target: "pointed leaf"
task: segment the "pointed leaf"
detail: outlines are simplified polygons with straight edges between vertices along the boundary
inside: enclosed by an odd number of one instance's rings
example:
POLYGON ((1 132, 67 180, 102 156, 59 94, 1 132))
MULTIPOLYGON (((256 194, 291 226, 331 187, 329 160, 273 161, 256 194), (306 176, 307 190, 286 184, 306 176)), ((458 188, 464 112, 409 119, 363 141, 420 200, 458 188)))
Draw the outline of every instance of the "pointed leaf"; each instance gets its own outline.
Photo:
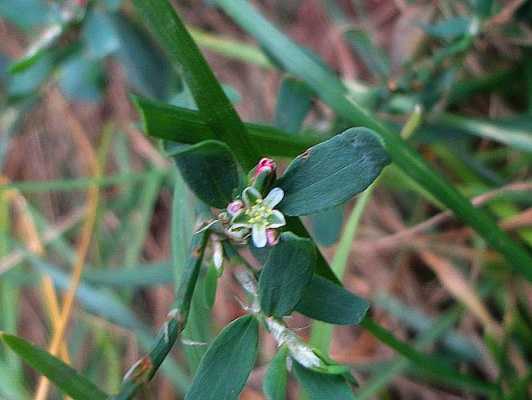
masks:
MULTIPOLYGON (((139 97, 132 97, 143 123, 144 131, 150 136, 183 143, 194 144, 204 140, 217 138, 214 132, 198 112, 180 107, 165 104, 139 97)), ((293 157, 320 141, 317 137, 307 135, 303 136, 290 135, 276 128, 264 125, 245 123, 251 141, 255 143, 262 155, 293 157)))
POLYGON ((229 202, 233 199, 233 192, 239 187, 240 179, 237 161, 228 146, 221 142, 210 140, 178 150, 172 154, 177 165, 184 179, 196 196, 209 205, 218 208, 225 208, 229 202))
POLYGON ((316 261, 316 250, 310 240, 297 237, 291 233, 282 233, 279 243, 273 247, 269 254, 260 276, 259 283, 259 294, 261 309, 268 316, 272 315, 279 318, 291 313, 300 300, 304 290, 312 278, 314 268, 316 261))
POLYGON ((296 310, 301 313, 311 318, 338 325, 356 325, 363 319, 369 307, 368 302, 329 280, 315 274, 310 283, 305 289, 302 295, 301 300, 297 305, 296 310))
POLYGON ((48 378, 60 389, 75 400, 105 400, 109 396, 103 392, 91 382, 79 374, 72 368, 63 362, 42 349, 33 345, 19 337, 3 333, 0 333, 0 338, 5 344, 25 361, 33 368, 48 378))
POLYGON ((271 361, 266 372, 263 383, 263 390, 267 400, 286 400, 286 393, 288 377, 288 373, 286 365, 288 350, 286 347, 282 347, 271 361))
POLYGON ((351 128, 343 133, 313 147, 295 159, 288 167, 285 173, 276 184, 285 191, 285 197, 278 207, 282 212, 289 215, 306 215, 314 213, 342 204, 368 187, 376 178, 384 167, 389 163, 389 159, 379 139, 371 130, 364 128, 351 128))
POLYGON ((293 365, 293 370, 297 379, 303 387, 305 391, 308 395, 310 400, 321 400, 325 399, 344 400, 353 400, 355 399, 351 389, 345 378, 341 375, 323 374, 305 368, 296 362, 293 365))
POLYGON ((234 321, 223 329, 219 336, 213 342, 202 359, 191 387, 184 400, 237 400, 254 365, 257 353, 258 339, 258 321, 252 316, 245 316, 234 321))

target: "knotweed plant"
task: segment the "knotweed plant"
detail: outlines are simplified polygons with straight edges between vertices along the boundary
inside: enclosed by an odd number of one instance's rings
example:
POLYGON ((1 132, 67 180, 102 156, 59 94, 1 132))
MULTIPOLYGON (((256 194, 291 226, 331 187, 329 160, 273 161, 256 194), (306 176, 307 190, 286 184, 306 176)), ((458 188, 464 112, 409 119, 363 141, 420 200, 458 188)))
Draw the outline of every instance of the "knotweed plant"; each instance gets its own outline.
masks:
MULTIPOLYGON (((337 324, 357 324, 363 318, 368 306, 364 300, 340 287, 323 267, 323 261, 315 244, 309 237, 296 235, 294 228, 304 233, 304 228, 294 222, 294 217, 307 215, 341 205, 366 188, 376 179, 389 160, 384 148, 375 133, 363 128, 353 128, 307 150, 291 162, 280 176, 276 161, 267 157, 260 159, 253 169, 245 174, 230 148, 222 142, 211 140, 180 148, 170 153, 189 187, 200 200, 209 207, 212 217, 204 220, 194 236, 199 247, 193 249, 194 259, 188 272, 192 285, 200 267, 203 250, 212 243, 214 264, 220 272, 223 258, 231 258, 236 266, 232 271, 249 298, 242 305, 247 314, 228 325, 213 342, 203 357, 186 399, 206 399, 211 398, 236 399, 254 365, 258 346, 258 331, 261 324, 277 341, 280 350, 264 384, 268 396, 286 386, 286 367, 294 372, 303 385, 311 385, 314 380, 325 379, 329 384, 344 385, 346 391, 354 381, 347 367, 339 365, 308 345, 284 324, 284 320, 296 311, 315 319, 337 324), (245 248, 254 253, 258 265, 254 268, 239 256, 245 248), (234 364, 230 377, 223 373, 231 359, 234 364)), ((176 334, 175 330, 186 325, 186 303, 180 303, 171 311, 162 336, 163 346, 176 334)), ((156 359, 147 358, 135 365, 126 376, 126 385, 137 385, 152 375, 156 359)))
MULTIPOLYGON (((287 322, 296 312, 312 320, 337 325, 360 325, 375 337, 404 356, 422 372, 435 379, 496 399, 506 390, 505 373, 500 373, 501 385, 481 381, 402 342, 367 315, 368 302, 345 289, 320 252, 313 230, 311 235, 300 218, 311 218, 342 206, 370 187, 390 161, 413 181, 415 188, 438 204, 446 206, 480 234, 490 246, 504 256, 513 270, 532 282, 531 256, 435 171, 402 139, 418 125, 419 119, 409 119, 401 133, 393 132, 392 123, 385 123, 355 102, 353 93, 324 63, 281 33, 246 0, 220 0, 212 1, 257 40, 270 58, 266 65, 278 67, 287 77, 284 81, 304 89, 306 113, 312 98, 320 98, 334 112, 346 130, 339 129, 328 136, 294 135, 274 127, 243 122, 168 0, 133 0, 138 19, 146 24, 169 57, 165 58, 181 88, 186 87, 189 94, 188 109, 141 97, 132 96, 146 134, 161 140, 165 155, 174 162, 180 178, 193 194, 198 220, 182 224, 192 233, 190 243, 174 229, 173 241, 187 242, 188 252, 177 267, 180 276, 172 306, 148 353, 126 370, 119 389, 109 395, 54 356, 16 336, 0 333, 1 340, 74 400, 131 399, 150 383, 178 340, 185 346, 206 345, 184 334, 193 330, 194 302, 203 290, 212 308, 219 278, 230 274, 242 288, 241 316, 224 327, 203 353, 184 399, 191 400, 237 400, 258 360, 260 330, 269 333, 277 344, 277 352, 268 363, 262 386, 267 400, 286 400, 288 375, 294 376, 310 400, 354 400, 352 387, 357 384, 349 367, 336 362, 288 327, 287 322)), ((62 14, 21 60, 11 66, 12 73, 22 73, 49 56, 59 62, 80 50, 79 28, 89 25, 93 34, 81 34, 93 54, 98 49, 100 28, 107 18, 97 14, 104 1, 65 1, 62 14)), ((483 27, 478 14, 464 31, 462 21, 454 20, 446 38, 460 37, 435 65, 440 65, 447 55, 462 55, 483 27)), ((124 16, 114 15, 114 31, 127 36, 122 42, 148 43, 151 39, 139 35, 137 28, 126 28, 124 16)), ((433 85, 432 75, 421 71, 413 82, 417 86, 423 77, 427 86, 440 86, 447 102, 453 98, 447 87, 448 77, 433 85)), ((140 70, 156 65, 155 76, 167 68, 157 68, 160 53, 139 52, 147 58, 140 61, 140 70)), ((500 140, 513 141, 529 150, 530 145, 521 134, 509 139, 503 134, 490 134, 500 140)), ((526 396, 531 374, 524 372, 516 385, 526 396)), ((144 92, 161 99, 166 91, 166 83, 144 92)), ((383 90, 375 90, 369 103, 380 103, 383 90)), ((117 45, 112 43, 108 49, 100 49, 100 63, 117 45)), ((524 317, 518 333, 525 338, 528 331, 524 317)), ((385 88, 406 90, 403 81, 385 88)), ((408 95, 389 103, 408 104, 408 95)), ((520 398, 512 387, 508 399, 520 398)), ((439 97, 424 93, 415 99, 439 97)), ((502 347, 496 349, 497 357, 506 350, 502 347)), ((468 87, 482 87, 488 80, 468 87)), ((442 26, 432 33, 443 35, 442 26)))

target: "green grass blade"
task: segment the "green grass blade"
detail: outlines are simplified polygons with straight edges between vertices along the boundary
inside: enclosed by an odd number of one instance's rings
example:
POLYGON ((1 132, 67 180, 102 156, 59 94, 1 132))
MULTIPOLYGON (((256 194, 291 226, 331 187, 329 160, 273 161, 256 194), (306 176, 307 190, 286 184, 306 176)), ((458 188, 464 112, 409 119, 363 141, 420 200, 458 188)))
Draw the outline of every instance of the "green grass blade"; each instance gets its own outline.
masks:
POLYGON ((383 141, 392 160, 400 169, 454 212, 459 218, 472 227, 495 249, 505 256, 510 265, 532 282, 532 258, 525 249, 510 239, 485 212, 476 208, 439 174, 424 161, 422 157, 396 134, 378 122, 370 112, 362 108, 350 98, 344 85, 331 71, 318 62, 303 49, 294 43, 278 30, 254 9, 251 4, 243 0, 217 0, 217 4, 245 30, 253 36, 281 65, 286 71, 295 75, 304 81, 338 114, 353 124, 367 127, 377 132, 383 141))
POLYGON ((193 38, 197 42, 199 46, 203 48, 224 56, 231 59, 253 64, 264 68, 271 69, 273 66, 261 50, 254 46, 237 40, 221 37, 217 35, 213 35, 195 28, 187 27, 193 38))
POLYGON ((129 173, 119 174, 98 178, 83 178, 60 180, 36 181, 27 181, 4 184, 0 185, 0 191, 12 189, 16 189, 26 193, 33 193, 57 191, 70 191, 85 190, 90 187, 97 186, 101 188, 123 184, 131 184, 140 181, 144 181, 151 178, 154 174, 161 174, 161 171, 152 170, 144 173, 129 173))
MULTIPOLYGON (((358 229, 359 223, 366 206, 372 194, 375 185, 371 185, 367 190, 365 190, 359 198, 349 217, 339 243, 336 249, 335 255, 331 264, 331 268, 341 281, 344 275, 345 270, 353 241, 358 229)), ((325 353, 328 354, 333 332, 333 325, 318 321, 314 321, 312 326, 310 343, 325 353)))
MULTIPOLYGON (((385 387, 398 375, 406 371, 411 364, 407 359, 401 358, 391 364, 388 368, 384 368, 379 371, 356 392, 356 396, 358 400, 370 399, 377 395, 379 391, 385 387)), ((424 350, 444 335, 461 316, 461 307, 454 307, 433 323, 431 327, 425 331, 421 333, 419 338, 416 342, 416 349, 424 350)))
POLYGON ((178 71, 182 72, 197 105, 200 113, 204 119, 216 134, 218 139, 227 143, 235 153, 245 169, 251 169, 255 164, 260 156, 247 136, 247 132, 239 117, 189 33, 173 8, 167 0, 133 0, 138 12, 146 22, 159 41, 163 49, 167 52, 178 71))
POLYGON ((0 333, 0 339, 12 350, 22 358, 32 367, 47 377, 63 391, 75 400, 106 400, 108 395, 103 392, 91 382, 77 373, 74 369, 69 366, 45 351, 16 336, 4 333, 0 333))
POLYGON ((13 370, 9 364, 1 359, 0 360, 0 371, 2 371, 0 374, 0 398, 14 399, 21 400, 30 398, 30 396, 26 389, 20 381, 19 376, 16 370, 13 370))
POLYGON ((482 138, 496 141, 523 151, 532 152, 532 132, 530 128, 532 125, 532 117, 514 124, 512 120, 495 122, 478 119, 469 118, 447 113, 444 113, 437 116, 433 121, 448 128, 455 129, 482 138))
MULTIPOLYGON (((142 348, 149 351, 153 344, 153 338, 151 335, 151 329, 138 320, 135 315, 117 296, 105 289, 96 288, 83 282, 80 286, 76 293, 76 298, 86 311, 121 327, 125 329, 133 331, 137 337, 142 348)), ((161 367, 165 375, 180 393, 184 393, 187 388, 189 383, 188 378, 184 370, 171 359, 167 359, 165 363, 161 367)), ((34 268, 40 271, 46 272, 53 280, 55 285, 62 291, 67 290, 69 283, 68 275, 49 264, 29 255, 30 260, 34 268)))
POLYGON ((497 393, 499 389, 497 385, 479 380, 466 374, 460 373, 457 369, 436 357, 427 355, 420 352, 405 342, 398 339, 390 332, 369 317, 367 317, 362 321, 361 326, 382 342, 396 351, 414 364, 419 371, 427 375, 432 379, 436 381, 442 382, 454 387, 461 388, 474 392, 488 394, 493 394, 497 393))
MULTIPOLYGON (((134 96, 133 100, 142 119, 144 130, 150 136, 181 143, 194 144, 204 140, 214 139, 217 137, 206 121, 203 120, 199 112, 169 105, 139 97, 134 96)), ((303 152, 308 148, 320 142, 320 138, 308 135, 302 136, 289 135, 285 132, 270 126, 248 123, 244 124, 251 140, 262 154, 273 156, 293 157, 303 152)))

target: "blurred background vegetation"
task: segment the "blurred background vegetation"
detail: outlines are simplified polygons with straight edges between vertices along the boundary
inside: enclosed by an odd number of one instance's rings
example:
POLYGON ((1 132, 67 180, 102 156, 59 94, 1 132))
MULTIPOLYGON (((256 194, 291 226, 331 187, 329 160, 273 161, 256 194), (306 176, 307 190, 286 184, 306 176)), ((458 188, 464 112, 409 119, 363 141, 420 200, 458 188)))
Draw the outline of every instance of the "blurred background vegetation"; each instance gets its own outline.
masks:
MULTIPOLYGON (((16 333, 44 347, 56 346, 61 357, 109 392, 116 391, 125 369, 149 346, 155 328, 165 320, 176 278, 175 254, 183 251, 183 244, 171 239, 170 229, 190 229, 190 213, 171 213, 192 197, 158 143, 144 135, 128 94, 133 93, 187 108, 195 108, 190 93, 127 0, 82 1, 0 0, 0 330, 16 333), (25 65, 12 63, 58 30, 61 35, 25 65), (59 316, 67 309, 67 328, 59 316)), ((409 1, 405 0, 266 0, 253 3, 289 36, 321 57, 346 83, 353 98, 393 125, 402 126, 413 113, 421 120, 410 134, 412 145, 474 203, 490 211, 515 240, 532 249, 532 1, 522 0, 409 1)), ((373 316, 410 344, 456 364, 482 380, 500 383, 509 399, 526 399, 532 397, 530 361, 532 354, 532 288, 524 279, 510 273, 506 262, 469 229, 449 214, 394 167, 388 167, 373 196, 307 220, 325 255, 349 289, 371 300, 373 316)), ((209 1, 183 0, 174 2, 243 119, 270 124, 298 136, 309 132, 326 137, 348 127, 301 82, 274 69, 275 62, 209 1)), ((356 391, 359 399, 477 399, 467 388, 438 384, 361 329, 335 328, 331 348, 332 358, 352 366, 361 385, 356 391)), ((181 399, 199 359, 217 330, 243 312, 237 298, 240 292, 229 275, 221 278, 213 308, 197 295, 185 337, 144 398, 181 399)), ((0 399, 30 399, 44 384, 8 350, 0 346, 0 399)), ((262 399, 260 388, 265 365, 275 352, 275 343, 265 334, 258 364, 241 399, 262 399)), ((310 336, 309 322, 299 315, 289 322, 304 336, 310 336)), ((47 398, 61 398, 54 389, 47 398)), ((293 386, 290 398, 298 398, 293 386)))

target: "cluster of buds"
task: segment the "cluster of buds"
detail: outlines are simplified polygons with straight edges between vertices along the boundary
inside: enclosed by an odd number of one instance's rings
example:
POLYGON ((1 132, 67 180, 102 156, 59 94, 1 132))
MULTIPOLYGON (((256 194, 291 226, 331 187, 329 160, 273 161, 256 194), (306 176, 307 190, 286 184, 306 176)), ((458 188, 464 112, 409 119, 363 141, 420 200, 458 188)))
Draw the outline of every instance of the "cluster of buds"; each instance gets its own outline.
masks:
POLYGON ((244 239, 251 237, 255 246, 261 248, 267 245, 272 246, 278 243, 279 239, 279 234, 278 229, 286 224, 285 218, 283 214, 274 208, 282 201, 284 194, 283 190, 275 187, 270 190, 276 178, 276 162, 267 158, 263 158, 251 172, 250 185, 243 190, 241 198, 233 201, 228 205, 226 210, 229 218, 229 225, 228 232, 233 236, 244 239), (263 196, 266 191, 268 195, 263 196))

